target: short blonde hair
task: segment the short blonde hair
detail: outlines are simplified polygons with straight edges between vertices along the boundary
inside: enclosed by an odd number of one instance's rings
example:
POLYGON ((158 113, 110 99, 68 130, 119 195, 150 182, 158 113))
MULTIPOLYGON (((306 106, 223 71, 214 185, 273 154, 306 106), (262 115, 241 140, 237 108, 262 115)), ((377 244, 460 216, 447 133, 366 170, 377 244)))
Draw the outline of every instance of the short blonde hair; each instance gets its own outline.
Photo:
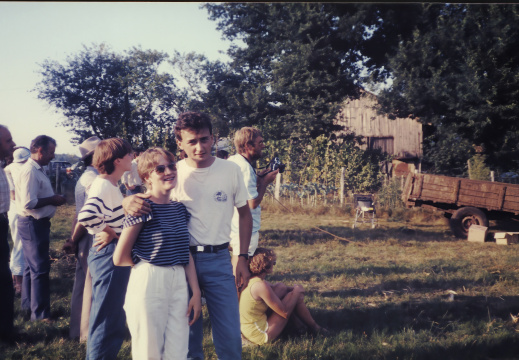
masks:
POLYGON ((234 142, 236 149, 238 153, 243 153, 247 150, 247 145, 253 145, 256 138, 262 135, 260 130, 256 128, 252 127, 243 127, 236 132, 234 138, 234 142))
POLYGON ((153 147, 155 148, 150 148, 141 154, 138 160, 138 165, 137 170, 141 179, 146 180, 154 170, 158 163, 161 158, 164 158, 174 163, 175 161, 175 157, 172 153, 168 151, 158 147, 153 147))
POLYGON ((258 247, 255 252, 249 263, 249 270, 252 276, 256 276, 260 275, 265 272, 273 266, 276 261, 277 257, 274 251, 270 249, 262 248, 258 247))
POLYGON ((122 158, 128 154, 131 154, 133 151, 131 146, 126 140, 118 138, 110 138, 101 141, 95 148, 92 163, 94 167, 98 170, 100 174, 112 174, 115 169, 114 160, 122 158))

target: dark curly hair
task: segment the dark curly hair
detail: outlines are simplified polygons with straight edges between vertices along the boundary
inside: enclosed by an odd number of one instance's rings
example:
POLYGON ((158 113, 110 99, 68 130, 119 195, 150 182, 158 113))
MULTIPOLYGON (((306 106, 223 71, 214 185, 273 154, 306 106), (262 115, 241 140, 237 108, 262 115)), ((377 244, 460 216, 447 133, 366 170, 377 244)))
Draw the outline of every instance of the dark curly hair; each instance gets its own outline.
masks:
POLYGON ((265 272, 272 267, 275 263, 277 258, 275 252, 270 249, 262 248, 258 247, 255 252, 249 263, 249 270, 252 276, 256 276, 260 275, 265 272))
POLYGON ((174 131, 176 139, 181 141, 181 130, 189 130, 194 131, 198 133, 203 129, 207 128, 212 136, 212 127, 211 118, 207 114, 199 112, 191 111, 193 112, 185 112, 180 114, 176 122, 174 131))

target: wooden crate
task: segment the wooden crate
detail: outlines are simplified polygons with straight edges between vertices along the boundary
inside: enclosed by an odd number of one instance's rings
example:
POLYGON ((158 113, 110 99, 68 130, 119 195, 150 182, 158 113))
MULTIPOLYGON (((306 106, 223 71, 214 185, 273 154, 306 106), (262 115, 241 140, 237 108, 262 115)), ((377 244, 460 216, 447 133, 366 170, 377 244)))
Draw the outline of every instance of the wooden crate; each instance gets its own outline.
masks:
POLYGON ((468 237, 468 241, 472 242, 483 243, 485 242, 488 231, 488 227, 477 225, 473 225, 469 227, 468 237))
POLYGON ((517 232, 497 232, 494 234, 494 238, 496 242, 496 244, 502 245, 506 245, 515 244, 519 243, 519 233, 517 232))

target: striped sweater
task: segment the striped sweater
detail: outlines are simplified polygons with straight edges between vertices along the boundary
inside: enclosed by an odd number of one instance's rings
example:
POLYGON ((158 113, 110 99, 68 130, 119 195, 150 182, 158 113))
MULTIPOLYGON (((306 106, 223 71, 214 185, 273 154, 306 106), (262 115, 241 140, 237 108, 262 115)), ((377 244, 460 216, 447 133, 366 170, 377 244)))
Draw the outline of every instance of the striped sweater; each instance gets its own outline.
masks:
POLYGON ((129 227, 144 222, 144 226, 140 232, 132 250, 132 259, 135 264, 142 260, 154 265, 159 266, 188 265, 189 261, 189 234, 187 226, 190 215, 185 206, 181 203, 175 201, 171 201, 167 204, 158 204, 146 199, 152 208, 150 214, 137 217, 127 216, 124 221, 124 228, 129 227))
POLYGON ((106 226, 110 227, 119 235, 122 231, 124 216, 124 210, 122 206, 123 197, 119 188, 113 185, 110 181, 97 176, 90 188, 87 200, 78 215, 78 222, 85 227, 90 234, 96 234, 104 230, 106 226))

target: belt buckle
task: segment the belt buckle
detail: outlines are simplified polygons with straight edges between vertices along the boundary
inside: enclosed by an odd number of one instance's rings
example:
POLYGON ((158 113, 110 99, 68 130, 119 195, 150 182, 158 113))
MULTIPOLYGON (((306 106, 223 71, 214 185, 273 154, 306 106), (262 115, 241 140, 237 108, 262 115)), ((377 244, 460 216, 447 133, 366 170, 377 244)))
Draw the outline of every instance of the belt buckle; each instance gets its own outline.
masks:
POLYGON ((204 252, 204 246, 202 246, 198 245, 197 247, 196 245, 196 251, 199 252, 204 252))

